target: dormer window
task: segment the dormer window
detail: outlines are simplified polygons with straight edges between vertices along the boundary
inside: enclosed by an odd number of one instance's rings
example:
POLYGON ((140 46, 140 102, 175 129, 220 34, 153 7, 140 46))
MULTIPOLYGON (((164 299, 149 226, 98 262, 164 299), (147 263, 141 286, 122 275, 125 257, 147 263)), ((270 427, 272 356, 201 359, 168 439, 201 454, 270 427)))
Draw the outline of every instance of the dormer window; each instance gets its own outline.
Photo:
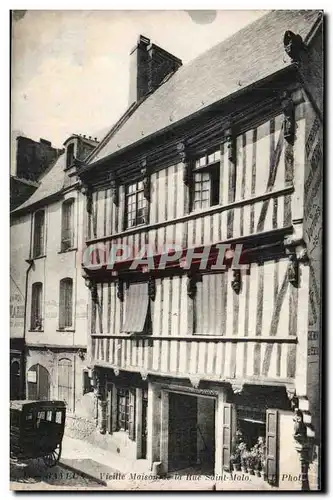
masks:
POLYGON ((67 149, 66 164, 66 168, 68 168, 72 165, 74 158, 74 143, 72 143, 68 145, 67 149))

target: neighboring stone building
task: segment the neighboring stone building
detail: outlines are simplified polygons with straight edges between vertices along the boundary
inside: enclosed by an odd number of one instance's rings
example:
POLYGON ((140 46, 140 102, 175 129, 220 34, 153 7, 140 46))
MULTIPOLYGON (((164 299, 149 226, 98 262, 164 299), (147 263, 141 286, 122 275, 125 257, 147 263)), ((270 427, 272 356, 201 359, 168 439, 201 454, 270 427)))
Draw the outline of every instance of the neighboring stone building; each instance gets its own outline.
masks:
POLYGON ((68 425, 72 423, 71 415, 93 418, 94 403, 91 394, 84 395, 85 390, 92 390, 86 384, 84 389, 86 360, 87 290, 82 279, 80 262, 83 242, 82 227, 83 210, 85 203, 77 181, 71 174, 74 162, 82 160, 96 147, 97 141, 82 136, 73 135, 64 142, 65 150, 39 179, 39 186, 29 199, 11 213, 11 265, 10 269, 11 283, 11 355, 13 362, 20 361, 20 366, 12 365, 12 398, 23 397, 30 399, 58 399, 67 401, 68 425), (20 386, 19 394, 15 393, 14 387, 20 386), (18 370, 21 377, 15 375, 18 370))
POLYGON ((38 187, 38 179, 42 174, 56 159, 63 151, 53 147, 50 141, 42 139, 38 142, 26 137, 19 135, 14 140, 12 154, 12 164, 10 180, 10 208, 12 211, 29 198, 38 187))
POLYGON ((284 489, 307 489, 307 468, 310 462, 310 488, 317 488, 320 435, 320 347, 322 172, 322 126, 320 94, 314 87, 322 87, 322 65, 316 59, 316 71, 311 71, 314 48, 321 56, 322 18, 318 11, 276 11, 269 13, 181 68, 181 62, 142 36, 132 54, 130 108, 77 171, 86 194, 84 235, 88 251, 82 259, 86 284, 90 289, 88 356, 98 403, 98 430, 90 437, 101 445, 133 458, 146 458, 151 466, 160 462, 162 472, 193 467, 200 473, 220 475, 230 468, 236 430, 242 431, 247 447, 252 449, 260 436, 266 443, 266 460, 261 480, 284 489), (248 265, 247 272, 214 269, 219 244, 243 245, 242 263, 248 265), (183 263, 188 250, 206 254, 207 265, 200 267, 200 259, 188 270, 183 263), (135 254, 147 244, 152 248, 153 270, 149 259, 135 260, 135 254), (181 259, 168 254, 173 244, 182 247, 181 259), (294 409, 299 421, 294 429, 294 409), (301 457, 303 481, 295 480, 301 472, 301 457), (167 268, 159 268, 161 262, 169 262, 167 268))

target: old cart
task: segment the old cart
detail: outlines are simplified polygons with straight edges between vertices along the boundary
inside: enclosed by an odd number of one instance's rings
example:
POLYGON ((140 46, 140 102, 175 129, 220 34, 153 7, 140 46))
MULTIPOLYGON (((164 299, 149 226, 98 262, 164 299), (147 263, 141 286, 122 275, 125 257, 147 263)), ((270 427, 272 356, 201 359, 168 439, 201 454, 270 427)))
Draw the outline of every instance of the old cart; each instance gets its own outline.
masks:
POLYGON ((66 412, 66 407, 64 402, 60 401, 10 401, 10 448, 11 458, 23 461, 31 459, 41 459, 44 463, 46 467, 53 467, 60 460, 62 442, 64 431, 66 412))

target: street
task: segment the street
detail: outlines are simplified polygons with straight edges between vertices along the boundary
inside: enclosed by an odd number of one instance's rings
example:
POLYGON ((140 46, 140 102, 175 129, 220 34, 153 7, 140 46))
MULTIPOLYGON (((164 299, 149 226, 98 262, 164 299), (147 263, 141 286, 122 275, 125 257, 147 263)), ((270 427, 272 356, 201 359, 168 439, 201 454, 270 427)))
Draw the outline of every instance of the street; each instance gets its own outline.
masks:
POLYGON ((25 464, 12 460, 10 462, 10 489, 15 490, 66 489, 86 488, 93 489, 102 487, 98 483, 86 478, 79 474, 65 468, 61 466, 57 466, 47 469, 38 462, 34 461, 33 463, 25 464))

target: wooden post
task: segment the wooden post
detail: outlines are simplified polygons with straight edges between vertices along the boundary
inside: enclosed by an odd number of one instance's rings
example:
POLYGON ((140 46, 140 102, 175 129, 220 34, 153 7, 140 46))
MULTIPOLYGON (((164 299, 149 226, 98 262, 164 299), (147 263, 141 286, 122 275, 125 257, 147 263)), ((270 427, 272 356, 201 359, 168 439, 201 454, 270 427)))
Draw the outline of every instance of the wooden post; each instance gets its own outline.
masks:
POLYGON ((160 411, 161 403, 160 396, 160 392, 158 388, 150 382, 148 384, 148 396, 147 419, 147 457, 150 469, 152 469, 153 463, 160 460, 160 411))
POLYGON ((215 420, 215 475, 223 476, 223 450, 224 438, 223 434, 224 414, 224 407, 226 400, 226 391, 221 387, 216 401, 215 420))
POLYGON ((136 388, 136 416, 135 421, 136 429, 135 433, 136 439, 136 458, 138 459, 142 458, 142 394, 143 392, 141 388, 136 388))
POLYGON ((161 393, 161 421, 160 444, 160 459, 162 466, 162 470, 165 475, 168 471, 168 459, 169 425, 169 392, 162 390, 161 393))

